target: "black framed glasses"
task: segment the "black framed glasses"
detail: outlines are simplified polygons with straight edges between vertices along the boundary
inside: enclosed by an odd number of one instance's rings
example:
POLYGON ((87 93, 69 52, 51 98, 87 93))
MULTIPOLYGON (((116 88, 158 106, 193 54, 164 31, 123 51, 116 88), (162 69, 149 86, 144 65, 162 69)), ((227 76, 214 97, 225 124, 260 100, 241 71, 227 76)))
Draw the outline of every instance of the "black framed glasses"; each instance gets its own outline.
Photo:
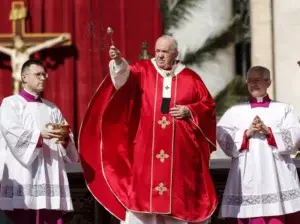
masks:
POLYGON ((43 78, 42 77, 46 79, 48 78, 48 74, 46 73, 41 72, 39 73, 35 73, 34 76, 39 79, 43 78))

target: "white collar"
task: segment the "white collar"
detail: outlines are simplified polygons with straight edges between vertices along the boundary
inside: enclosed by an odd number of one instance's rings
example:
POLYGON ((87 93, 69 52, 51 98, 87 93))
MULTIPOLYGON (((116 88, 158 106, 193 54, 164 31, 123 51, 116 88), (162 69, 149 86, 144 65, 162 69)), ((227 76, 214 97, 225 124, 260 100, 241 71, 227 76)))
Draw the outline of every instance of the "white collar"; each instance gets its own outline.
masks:
MULTIPOLYGON (((152 58, 151 61, 153 64, 158 73, 163 77, 168 77, 170 76, 166 74, 170 74, 172 72, 164 70, 158 67, 156 63, 155 58, 152 58)), ((175 77, 176 76, 187 66, 184 65, 180 62, 179 62, 173 67, 173 70, 172 75, 173 73, 175 77)))
POLYGON ((263 99, 268 95, 266 94, 265 96, 261 97, 256 97, 256 99, 258 103, 263 102, 263 99))

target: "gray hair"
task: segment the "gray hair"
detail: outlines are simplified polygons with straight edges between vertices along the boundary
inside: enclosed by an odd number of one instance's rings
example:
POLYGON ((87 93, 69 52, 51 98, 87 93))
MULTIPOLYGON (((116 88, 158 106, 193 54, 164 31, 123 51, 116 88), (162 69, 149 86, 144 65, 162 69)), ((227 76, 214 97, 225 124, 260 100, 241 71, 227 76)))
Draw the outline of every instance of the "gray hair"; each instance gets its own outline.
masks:
POLYGON ((249 74, 253 73, 254 72, 262 72, 263 74, 263 78, 266 80, 270 80, 271 76, 270 74, 270 70, 268 68, 261 66, 254 66, 252 67, 248 70, 246 78, 248 78, 249 74))
POLYGON ((178 43, 175 38, 169 35, 163 35, 157 39, 157 41, 162 39, 167 40, 169 40, 171 43, 171 50, 176 51, 178 50, 178 43))

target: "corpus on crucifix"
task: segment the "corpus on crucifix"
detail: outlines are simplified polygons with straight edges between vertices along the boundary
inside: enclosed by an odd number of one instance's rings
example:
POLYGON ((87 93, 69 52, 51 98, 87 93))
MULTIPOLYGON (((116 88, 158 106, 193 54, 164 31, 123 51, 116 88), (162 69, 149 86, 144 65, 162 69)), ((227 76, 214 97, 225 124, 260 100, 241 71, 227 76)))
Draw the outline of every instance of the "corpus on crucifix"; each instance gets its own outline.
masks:
POLYGON ((29 59, 31 55, 37 52, 42 50, 59 44, 70 45, 71 35, 67 33, 58 34, 54 33, 25 33, 25 20, 27 12, 23 2, 15 1, 17 2, 12 2, 12 9, 10 14, 10 18, 13 22, 13 34, 0 34, 0 52, 7 55, 11 58, 12 75, 13 81, 13 93, 15 94, 19 92, 21 85, 21 69, 23 64, 29 59))
POLYGON ((39 44, 28 47, 24 46, 24 42, 20 36, 15 36, 13 39, 13 49, 1 46, 0 47, 0 52, 9 55, 11 59, 12 75, 14 82, 14 93, 18 93, 19 91, 21 79, 21 69, 23 64, 28 60, 29 60, 30 56, 31 55, 36 52, 63 42, 69 39, 70 39, 70 35, 66 34, 62 34, 62 35, 56 38, 51 39, 39 44))

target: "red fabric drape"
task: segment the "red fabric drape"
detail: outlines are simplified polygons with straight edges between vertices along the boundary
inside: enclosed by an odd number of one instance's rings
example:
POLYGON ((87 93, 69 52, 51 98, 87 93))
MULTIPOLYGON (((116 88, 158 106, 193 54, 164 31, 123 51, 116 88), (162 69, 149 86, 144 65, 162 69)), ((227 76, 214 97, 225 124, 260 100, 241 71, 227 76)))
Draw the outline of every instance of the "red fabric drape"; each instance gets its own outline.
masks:
MULTIPOLYGON (((159 12, 159 0, 133 0, 129 1, 121 0, 53 0, 49 1, 45 0, 24 0, 29 12, 26 23, 26 32, 33 32, 62 33, 67 32, 72 34, 73 46, 69 47, 56 48, 48 49, 34 55, 33 58, 39 58, 44 59, 49 75, 47 85, 44 93, 44 97, 57 104, 74 130, 77 134, 89 101, 99 84, 108 72, 108 49, 103 49, 105 40, 106 28, 110 25, 114 30, 113 36, 115 44, 121 51, 124 57, 130 62, 137 60, 141 50, 141 43, 147 40, 150 52, 153 56, 155 40, 162 34, 162 25, 159 12)), ((0 103, 5 96, 11 95, 11 74, 9 57, 0 53, 0 103)), ((0 10, 0 33, 12 33, 12 24, 9 18, 9 14, 12 0, 2 0, 0 10)), ((109 44, 108 38, 105 44, 109 44)))

